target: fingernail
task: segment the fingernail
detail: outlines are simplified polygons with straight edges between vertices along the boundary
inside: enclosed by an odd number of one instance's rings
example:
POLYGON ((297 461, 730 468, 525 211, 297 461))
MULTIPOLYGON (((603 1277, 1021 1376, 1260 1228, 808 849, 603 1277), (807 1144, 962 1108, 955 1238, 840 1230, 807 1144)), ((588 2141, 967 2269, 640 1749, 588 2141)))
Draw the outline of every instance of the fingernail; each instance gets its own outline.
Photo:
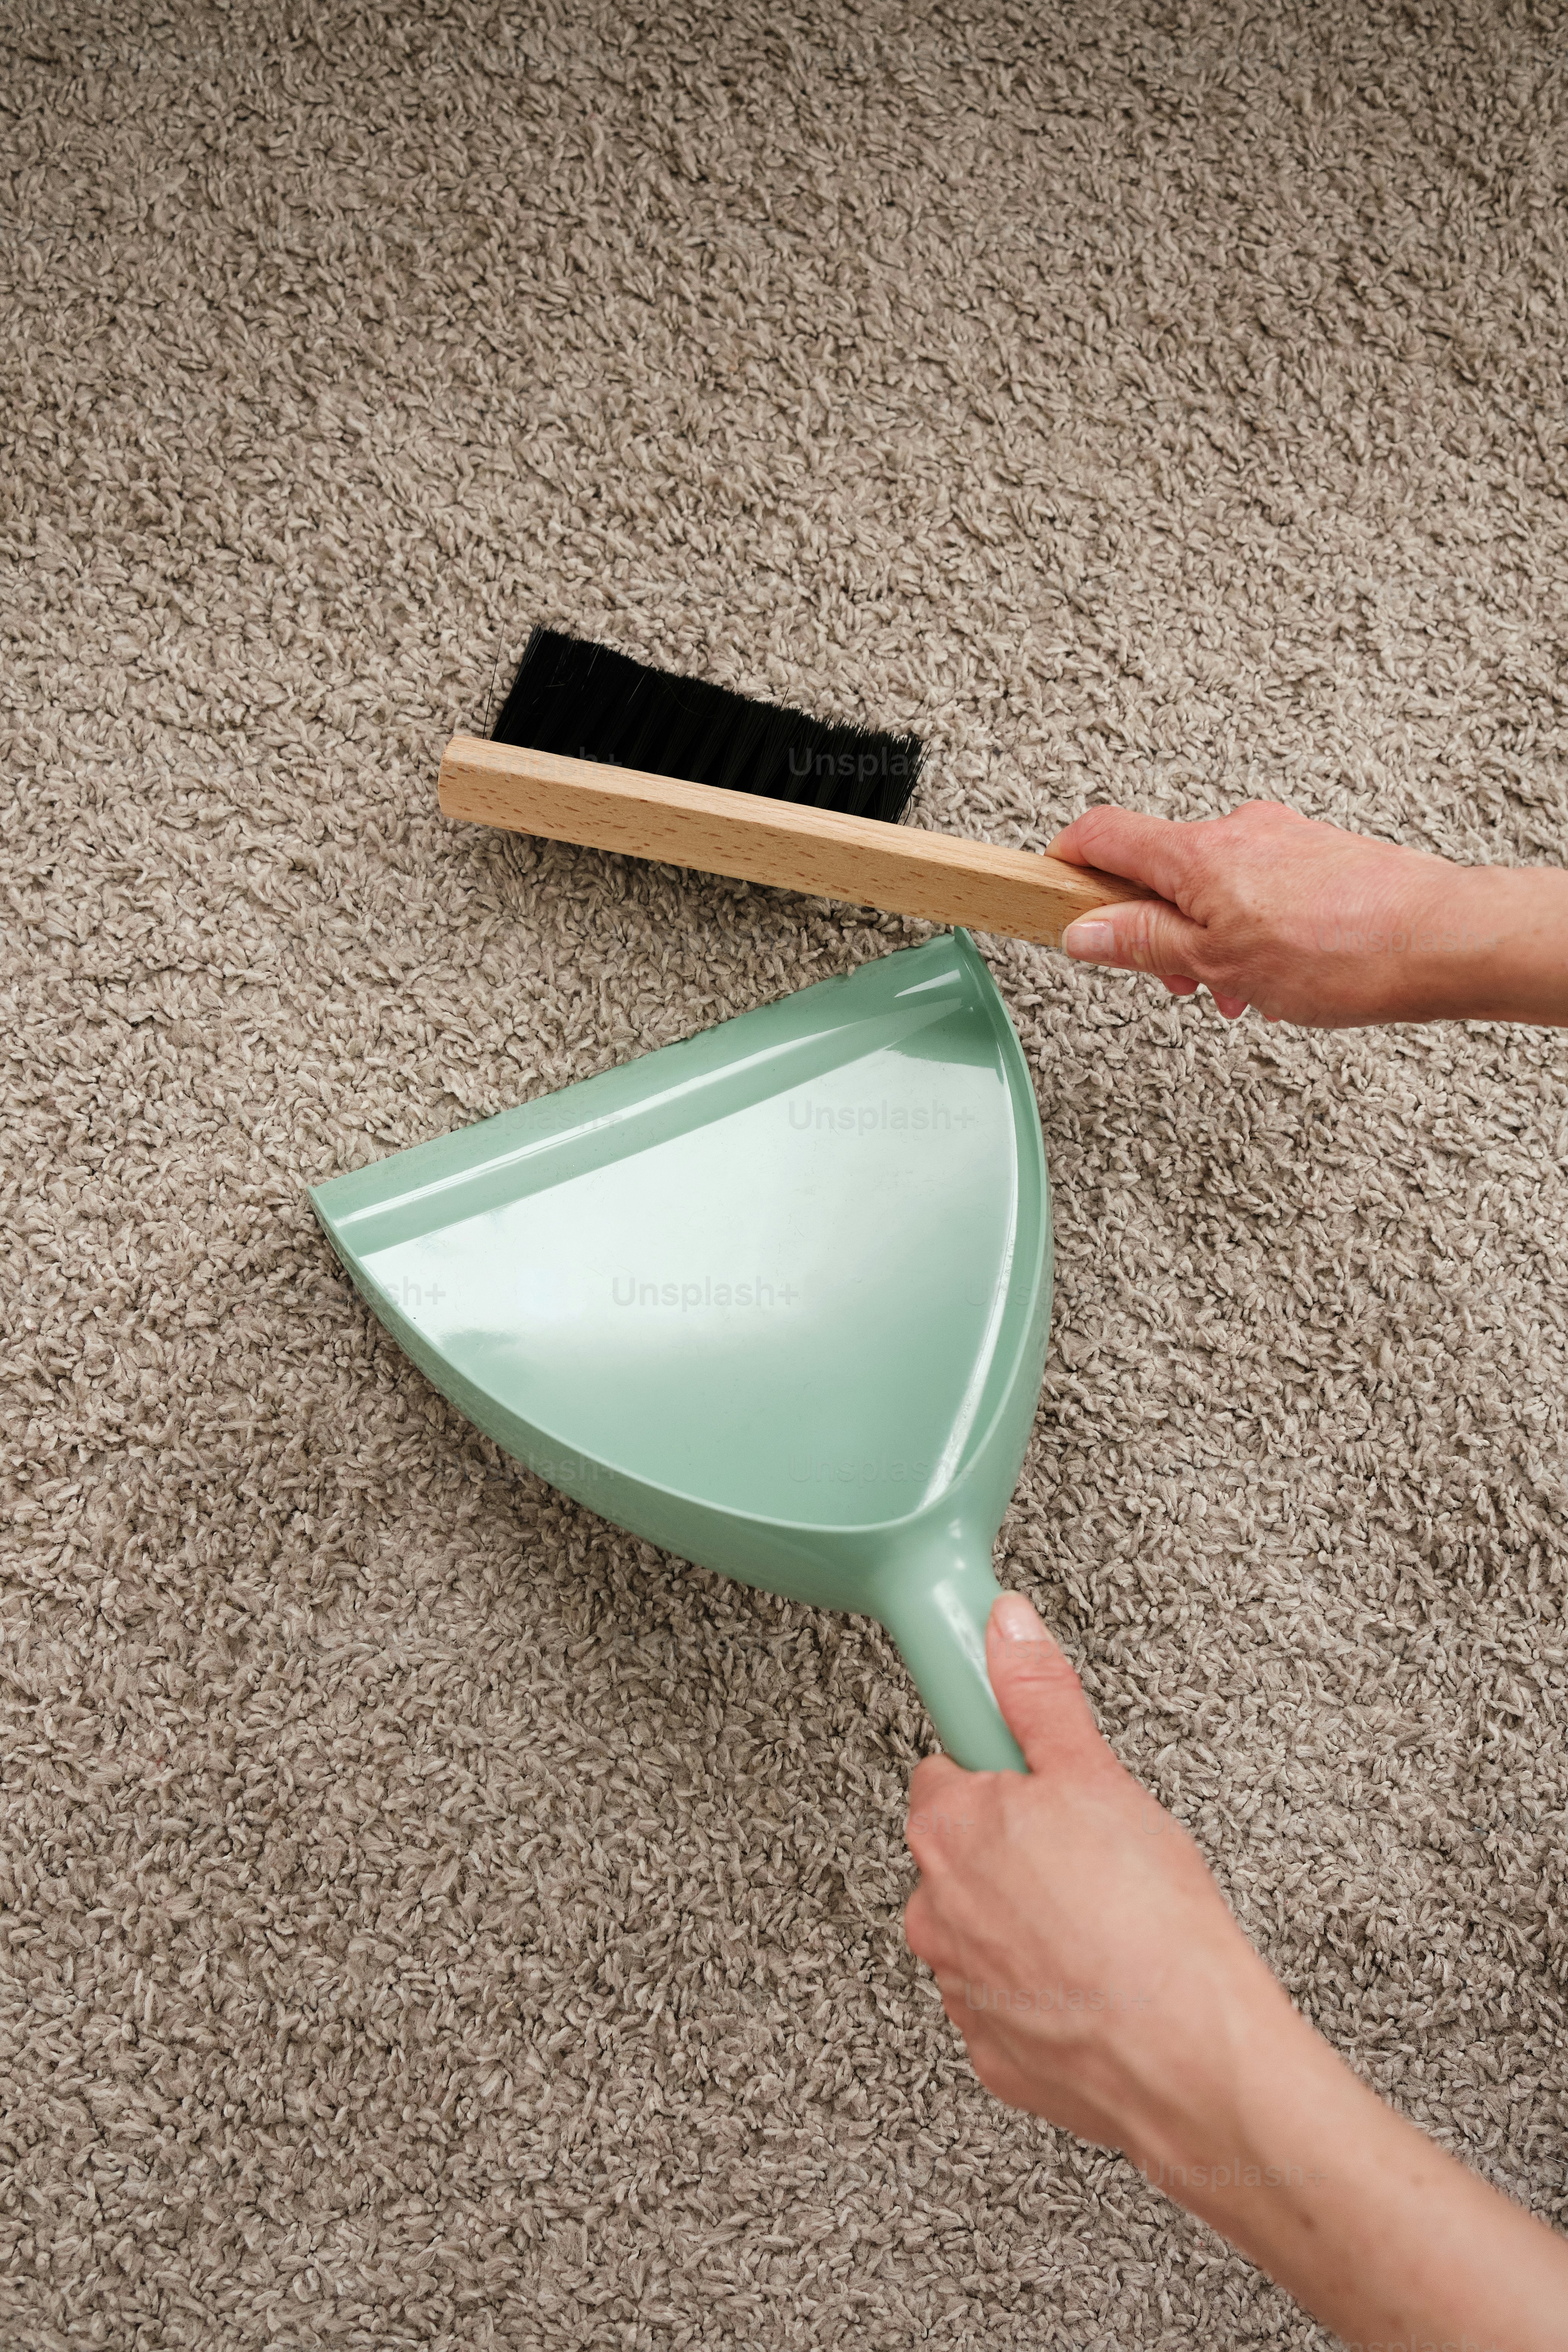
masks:
POLYGON ((1110 961, 1115 953, 1115 930, 1110 923, 1091 919, 1079 919, 1068 927, 1063 935, 1062 945, 1068 954, 1079 960, 1094 961, 1110 961))
POLYGON ((1016 1593, 1004 1593, 994 1605, 993 1615, 1004 1637, 1010 1640, 1038 1641, 1046 1637, 1046 1630, 1033 1607, 1024 1596, 1016 1593))

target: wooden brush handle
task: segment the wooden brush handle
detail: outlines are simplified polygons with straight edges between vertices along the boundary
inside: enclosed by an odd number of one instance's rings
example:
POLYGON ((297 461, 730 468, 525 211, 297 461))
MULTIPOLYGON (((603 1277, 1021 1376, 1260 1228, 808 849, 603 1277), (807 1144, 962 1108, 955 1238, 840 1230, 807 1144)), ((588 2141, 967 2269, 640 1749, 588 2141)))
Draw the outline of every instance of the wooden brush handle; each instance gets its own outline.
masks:
POLYGON ((459 734, 447 747, 439 774, 439 806, 452 817, 1052 946, 1073 919, 1103 905, 1152 895, 1130 882, 1035 853, 568 758, 459 734))

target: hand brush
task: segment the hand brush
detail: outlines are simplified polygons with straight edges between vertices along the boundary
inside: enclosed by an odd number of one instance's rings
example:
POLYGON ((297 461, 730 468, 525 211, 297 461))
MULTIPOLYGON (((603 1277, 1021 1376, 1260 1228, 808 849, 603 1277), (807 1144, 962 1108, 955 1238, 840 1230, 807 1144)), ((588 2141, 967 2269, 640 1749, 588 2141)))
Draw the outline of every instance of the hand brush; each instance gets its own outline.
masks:
POLYGON ((1100 906, 1150 895, 1134 884, 1041 855, 898 824, 918 781, 923 751, 919 738, 821 720, 638 662, 603 646, 536 626, 489 740, 458 733, 447 744, 439 772, 439 806, 453 817, 1051 946, 1075 918, 1100 906))

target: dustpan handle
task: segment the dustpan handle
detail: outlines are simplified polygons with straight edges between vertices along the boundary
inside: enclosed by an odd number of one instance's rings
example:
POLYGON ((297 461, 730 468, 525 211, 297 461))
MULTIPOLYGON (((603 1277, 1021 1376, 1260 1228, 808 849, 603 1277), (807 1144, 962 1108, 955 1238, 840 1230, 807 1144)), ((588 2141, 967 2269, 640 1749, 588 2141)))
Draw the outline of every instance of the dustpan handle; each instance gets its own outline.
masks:
POLYGON ((985 1664, 985 1635, 991 1608, 1001 1591, 990 1565, 990 1548, 959 1528, 928 1530, 921 1538, 907 1538, 896 1562, 889 1562, 880 1580, 879 1616, 897 1644, 925 1704, 943 1749, 966 1769, 1026 1771, 1026 1761, 997 1706, 985 1664))

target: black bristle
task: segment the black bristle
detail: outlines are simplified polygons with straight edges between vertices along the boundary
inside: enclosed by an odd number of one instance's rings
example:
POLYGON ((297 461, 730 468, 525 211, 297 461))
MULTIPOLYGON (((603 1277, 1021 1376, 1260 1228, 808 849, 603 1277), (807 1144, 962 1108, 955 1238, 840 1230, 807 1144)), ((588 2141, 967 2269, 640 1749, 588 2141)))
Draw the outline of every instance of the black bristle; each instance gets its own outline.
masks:
POLYGON ((538 626, 532 632, 493 731, 493 740, 603 763, 896 823, 918 782, 923 751, 920 738, 812 719, 794 709, 760 703, 723 688, 655 668, 588 641, 538 626))

